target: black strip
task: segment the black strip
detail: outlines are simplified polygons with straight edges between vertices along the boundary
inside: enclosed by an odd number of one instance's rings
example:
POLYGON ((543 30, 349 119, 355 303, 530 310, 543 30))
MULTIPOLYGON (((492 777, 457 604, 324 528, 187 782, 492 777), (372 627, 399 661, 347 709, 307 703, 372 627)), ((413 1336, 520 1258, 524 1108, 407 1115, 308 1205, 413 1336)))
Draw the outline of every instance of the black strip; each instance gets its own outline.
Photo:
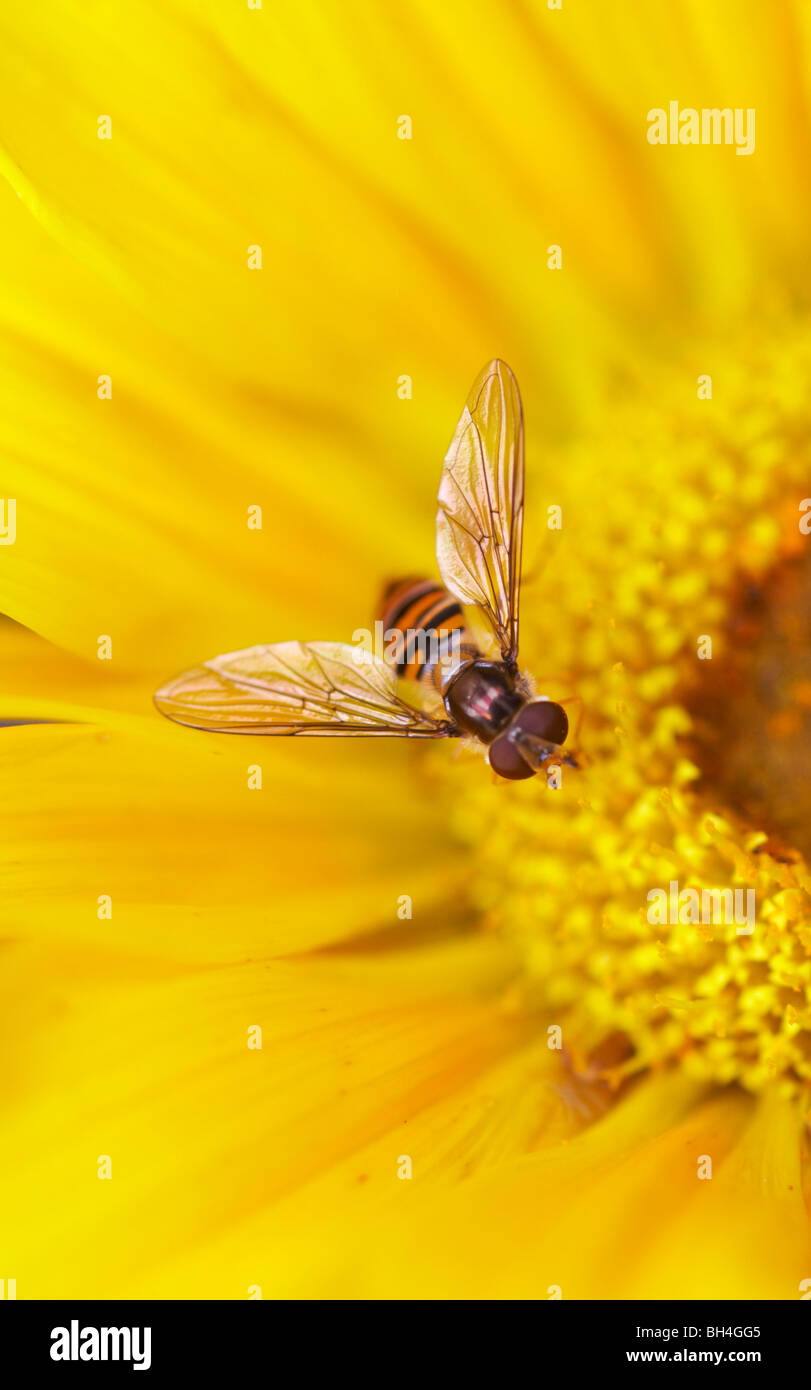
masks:
POLYGON ((453 600, 432 619, 431 630, 437 630, 443 622, 447 622, 451 617, 458 616, 463 616, 461 607, 457 601, 453 600))
POLYGON ((399 605, 390 613, 385 611, 386 627, 393 628, 398 627, 399 621, 408 608, 419 598, 434 592, 441 592, 441 587, 434 581, 423 581, 416 588, 412 587, 403 595, 399 605))

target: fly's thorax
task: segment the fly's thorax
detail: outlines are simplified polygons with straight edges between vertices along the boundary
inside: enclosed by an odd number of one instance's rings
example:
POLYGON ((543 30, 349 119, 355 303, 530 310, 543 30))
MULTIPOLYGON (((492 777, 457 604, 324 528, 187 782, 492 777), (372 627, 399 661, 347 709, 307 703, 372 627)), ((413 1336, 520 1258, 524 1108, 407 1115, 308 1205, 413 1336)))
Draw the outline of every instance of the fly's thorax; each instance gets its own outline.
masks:
POLYGON ((445 688, 444 695, 445 703, 450 715, 464 732, 474 735, 489 745, 510 722, 525 703, 525 697, 516 688, 516 677, 504 663, 476 659, 466 663, 445 688))
POLYGON ((434 686, 447 705, 447 696, 450 689, 462 672, 481 659, 481 652, 474 643, 464 640, 434 666, 431 673, 434 686))

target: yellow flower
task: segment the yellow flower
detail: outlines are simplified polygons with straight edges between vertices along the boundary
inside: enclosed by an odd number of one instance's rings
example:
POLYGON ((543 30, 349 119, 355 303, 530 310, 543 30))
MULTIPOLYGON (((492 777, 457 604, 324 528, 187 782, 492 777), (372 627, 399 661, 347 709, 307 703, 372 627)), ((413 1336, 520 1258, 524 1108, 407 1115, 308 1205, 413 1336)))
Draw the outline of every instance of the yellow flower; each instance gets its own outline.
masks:
POLYGON ((0 548, 0 609, 15 620, 0 627, 0 720, 52 720, 2 730, 5 1135, 0 1167, 2 1268, 22 1297, 265 1296, 797 1297, 811 1266, 803 1186, 811 1059, 808 633, 789 619, 808 602, 808 549, 798 521, 808 489, 808 10, 799 4, 684 3, 680 22, 655 0, 633 6, 407 2, 267 9, 175 2, 131 10, 59 0, 42 27, 20 10, 0 18, 6 125, 1 147, 6 305, 2 492, 16 501, 16 540, 0 548), (522 659, 546 694, 582 698, 584 767, 554 793, 538 781, 499 785, 465 750, 207 737, 165 724, 150 706, 154 686, 185 664, 264 639, 352 637, 386 574, 433 569, 431 526, 441 458, 474 371, 494 354, 508 359, 521 382, 528 422, 528 577, 522 608, 522 659), (648 144, 647 111, 679 102, 757 110, 756 150, 648 144), (674 881, 688 891, 754 890, 756 927, 652 918, 647 894, 674 881), (562 507, 562 530, 545 527, 551 505, 562 507))

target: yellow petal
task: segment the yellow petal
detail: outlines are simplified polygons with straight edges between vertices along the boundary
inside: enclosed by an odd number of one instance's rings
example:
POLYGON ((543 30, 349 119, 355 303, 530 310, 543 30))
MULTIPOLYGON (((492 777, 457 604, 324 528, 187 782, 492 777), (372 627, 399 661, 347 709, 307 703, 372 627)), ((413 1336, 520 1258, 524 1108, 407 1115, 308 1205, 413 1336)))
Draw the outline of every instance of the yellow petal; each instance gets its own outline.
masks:
MULTIPOLYGON (((753 1119, 754 1103, 733 1091, 694 1107, 700 1093, 683 1080, 658 1078, 646 1083, 604 1119, 569 1141, 480 1174, 451 1193, 414 1183, 383 1232, 355 1224, 349 1255, 336 1270, 318 1271, 306 1254, 296 1260, 291 1233, 287 1256, 295 1270, 305 1268, 294 1290, 329 1296, 363 1297, 628 1299, 633 1298, 798 1298, 811 1254, 808 1222, 802 1198, 797 1110, 769 1100, 753 1119), (712 1157, 712 1178, 698 1177, 712 1157)), ((339 1215, 324 1236, 334 1249, 344 1246, 339 1215)))
POLYGON ((143 738, 139 723, 110 731, 75 724, 2 729, 0 780, 5 870, 0 920, 15 937, 37 936, 90 969, 109 970, 111 960, 142 959, 142 966, 178 959, 204 961, 266 957, 370 932, 396 932, 412 924, 417 933, 443 931, 460 919, 465 863, 449 841, 441 805, 413 774, 421 755, 413 746, 384 748, 377 741, 309 740, 211 737, 177 729, 153 714, 155 734, 143 738))
MULTIPOLYGON (((725 3, 682 41, 649 3, 642 44, 632 15, 507 15, 497 3, 480 7, 474 24, 464 4, 409 3, 394 24, 367 6, 360 26, 333 0, 312 14, 293 7, 271 24, 265 11, 169 3, 141 17, 137 37, 110 24, 103 8, 59 0, 36 33, 21 10, 4 14, 0 63, 8 120, 0 167, 4 179, 3 260, 11 266, 2 378, 4 490, 18 502, 18 538, 0 566, 0 609, 90 658, 99 634, 113 634, 123 668, 152 672, 264 639, 344 637, 367 617, 383 570, 432 566, 432 511, 439 465, 469 379, 495 351, 510 358, 522 382, 536 440, 586 418, 615 372, 643 377, 663 322, 683 321, 743 306, 761 277, 764 244, 793 264, 807 222, 806 139, 796 132, 800 94, 790 22, 758 19, 772 44, 712 46, 715 27, 736 32, 737 5, 725 3), (729 150, 699 150, 691 164, 646 145, 644 114, 659 85, 705 60, 722 51, 735 90, 769 110, 767 160, 735 159, 729 150), (566 248, 562 273, 545 267, 550 243, 566 248), (396 138, 401 105, 414 121, 412 141, 396 138), (251 506, 263 507, 263 530, 247 528, 251 506), (397 397, 401 374, 412 377, 413 399, 397 397), (262 270, 248 268, 248 250, 262 246, 262 270), (99 377, 112 377, 112 398, 98 398, 99 377), (97 138, 102 115, 112 121, 112 140, 97 138)), ((695 98, 718 99, 710 75, 695 98)))
MULTIPOLYGON (((17 1277, 18 1297, 147 1295, 168 1290, 171 1296, 245 1297, 248 1284, 279 1277, 263 1218, 285 1194, 333 1170, 345 1186, 351 1157, 378 1146, 388 1150, 392 1185, 407 1126, 450 1097, 450 1104, 527 1035, 523 1022, 496 1009, 491 1001, 505 980, 505 963, 493 943, 476 942, 362 959, 255 963, 183 974, 173 979, 106 981, 102 990, 46 951, 16 944, 7 950, 2 1025, 6 1054, 15 1061, 6 1078, 0 1205, 4 1258, 17 1277), (199 1253, 231 1234, 243 1250, 240 1268, 219 1270, 199 1253), (249 1029, 262 1027, 261 1049, 249 1048, 249 1029), (98 1177, 105 1155, 113 1166, 110 1180, 98 1177), (31 1008, 30 979, 39 978, 36 1006, 31 1008), (22 1008, 17 994, 24 981, 29 998, 22 1008)), ((300 1228, 299 1240, 317 1260, 321 1237, 316 1224, 300 1228)), ((484 1111, 481 1089, 471 1106, 484 1111)))

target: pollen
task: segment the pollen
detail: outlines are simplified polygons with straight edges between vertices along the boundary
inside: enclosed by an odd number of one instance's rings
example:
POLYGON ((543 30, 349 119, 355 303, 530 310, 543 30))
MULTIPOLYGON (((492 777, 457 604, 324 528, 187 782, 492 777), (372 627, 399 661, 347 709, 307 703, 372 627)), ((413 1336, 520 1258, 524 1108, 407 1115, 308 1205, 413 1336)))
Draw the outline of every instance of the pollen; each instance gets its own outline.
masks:
MULTIPOLYGON (((525 783, 497 785, 482 769, 459 761, 449 774, 464 786, 453 811, 457 834, 473 849, 471 890, 484 927, 512 943, 521 966, 525 1000, 543 1022, 561 1026, 563 1047, 574 1067, 617 1083, 648 1068, 678 1067, 699 1080, 811 1094, 811 784, 811 543, 798 524, 808 491, 807 422, 811 359, 807 329, 739 347, 725 375, 724 397, 684 406, 683 382, 670 383, 667 398, 616 416, 605 436, 577 444, 554 472, 564 526, 544 535, 543 580, 522 595, 521 663, 536 677, 539 692, 567 704, 581 770, 564 769, 559 791, 538 776, 525 783)), ((530 509, 525 530, 532 537, 537 522, 530 509)))

